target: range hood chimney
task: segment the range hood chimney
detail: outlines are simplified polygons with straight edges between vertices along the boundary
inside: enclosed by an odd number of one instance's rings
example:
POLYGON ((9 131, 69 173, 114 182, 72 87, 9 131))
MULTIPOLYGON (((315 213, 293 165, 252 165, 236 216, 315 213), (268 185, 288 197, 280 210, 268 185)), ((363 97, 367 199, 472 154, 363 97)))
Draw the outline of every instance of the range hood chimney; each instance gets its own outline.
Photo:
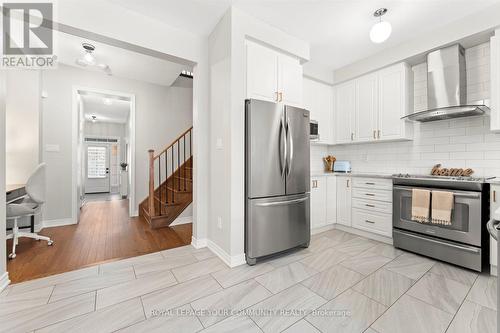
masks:
POLYGON ((490 109, 487 107, 488 101, 483 100, 467 104, 466 66, 465 61, 465 50, 459 43, 451 46, 431 52, 427 56, 427 88, 428 110, 411 114, 401 118, 414 121, 425 122, 470 116, 481 115, 490 109))

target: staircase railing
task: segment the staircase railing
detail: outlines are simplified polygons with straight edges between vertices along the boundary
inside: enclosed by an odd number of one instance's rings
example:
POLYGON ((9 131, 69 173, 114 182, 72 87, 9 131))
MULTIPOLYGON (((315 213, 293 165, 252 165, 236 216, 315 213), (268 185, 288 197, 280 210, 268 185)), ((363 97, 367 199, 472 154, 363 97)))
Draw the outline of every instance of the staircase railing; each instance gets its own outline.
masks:
POLYGON ((161 215, 167 209, 161 209, 168 205, 176 203, 176 192, 178 193, 189 190, 190 185, 187 177, 192 178, 192 167, 188 175, 186 175, 187 168, 186 164, 192 157, 192 133, 193 127, 190 127, 170 144, 156 155, 153 149, 148 150, 149 156, 149 184, 148 209, 150 217, 161 215), (159 209, 155 210, 157 204, 159 209))

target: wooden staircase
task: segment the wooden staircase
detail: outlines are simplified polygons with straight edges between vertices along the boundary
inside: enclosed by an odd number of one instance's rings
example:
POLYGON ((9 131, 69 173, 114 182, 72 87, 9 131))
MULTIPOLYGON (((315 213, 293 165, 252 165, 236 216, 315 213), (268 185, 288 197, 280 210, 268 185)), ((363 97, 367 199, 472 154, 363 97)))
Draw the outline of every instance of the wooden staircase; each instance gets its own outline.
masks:
POLYGON ((149 196, 141 202, 139 206, 139 214, 150 224, 151 228, 156 228, 167 227, 192 203, 193 177, 192 134, 192 126, 182 134, 167 147, 157 154, 153 150, 149 150, 149 196))

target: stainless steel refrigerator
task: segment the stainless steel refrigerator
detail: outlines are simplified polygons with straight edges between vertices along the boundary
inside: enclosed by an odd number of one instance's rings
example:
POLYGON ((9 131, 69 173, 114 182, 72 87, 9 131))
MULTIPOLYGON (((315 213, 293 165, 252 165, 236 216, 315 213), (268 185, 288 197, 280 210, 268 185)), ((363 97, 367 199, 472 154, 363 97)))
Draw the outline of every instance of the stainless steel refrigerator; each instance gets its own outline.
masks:
POLYGON ((246 100, 245 109, 246 120, 245 185, 246 196, 245 217, 245 250, 247 263, 251 265, 256 264, 256 259, 300 246, 309 247, 310 235, 310 168, 309 111, 276 103, 253 100, 246 100))

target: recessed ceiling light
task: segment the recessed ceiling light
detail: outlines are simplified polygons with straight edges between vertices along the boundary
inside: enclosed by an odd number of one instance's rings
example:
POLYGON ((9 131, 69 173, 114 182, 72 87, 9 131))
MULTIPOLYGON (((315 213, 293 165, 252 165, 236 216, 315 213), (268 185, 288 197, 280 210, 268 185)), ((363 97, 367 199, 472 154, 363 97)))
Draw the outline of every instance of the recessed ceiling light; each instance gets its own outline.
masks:
POLYGON ((392 32, 392 27, 390 23, 386 21, 382 21, 381 17, 387 13, 387 8, 380 8, 374 12, 373 16, 379 18, 379 22, 378 22, 371 28, 370 33, 370 38, 372 42, 377 43, 382 43, 388 39, 392 32))

